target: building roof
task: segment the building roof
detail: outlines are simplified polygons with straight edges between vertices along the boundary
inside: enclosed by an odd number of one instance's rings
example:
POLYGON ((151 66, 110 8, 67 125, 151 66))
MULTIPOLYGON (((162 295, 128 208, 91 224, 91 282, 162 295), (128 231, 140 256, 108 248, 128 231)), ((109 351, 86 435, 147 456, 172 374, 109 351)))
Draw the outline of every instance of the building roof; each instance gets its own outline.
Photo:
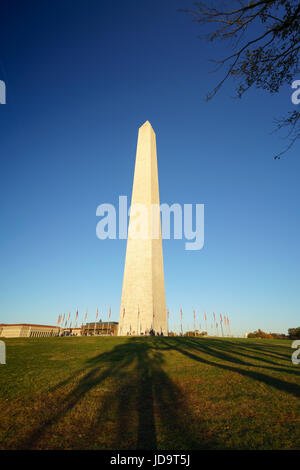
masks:
POLYGON ((60 328, 57 326, 48 325, 34 324, 0 324, 0 327, 7 326, 11 327, 14 326, 24 326, 37 327, 41 327, 56 328, 60 328))
POLYGON ((91 322, 87 323, 84 325, 82 326, 87 327, 87 326, 90 327, 90 326, 93 327, 95 326, 95 324, 100 326, 113 325, 118 325, 118 322, 112 321, 108 322, 110 321, 102 322, 103 321, 99 322, 101 321, 97 322, 91 322))
POLYGON ((81 328, 67 327, 63 327, 60 329, 67 330, 81 330, 81 328))

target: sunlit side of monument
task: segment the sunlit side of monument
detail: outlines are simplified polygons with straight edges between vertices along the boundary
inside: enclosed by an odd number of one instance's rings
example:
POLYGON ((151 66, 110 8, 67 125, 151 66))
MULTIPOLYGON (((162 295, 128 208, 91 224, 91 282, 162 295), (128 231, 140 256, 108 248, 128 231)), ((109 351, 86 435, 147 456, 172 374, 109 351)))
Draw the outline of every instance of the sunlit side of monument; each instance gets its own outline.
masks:
POLYGON ((160 214, 159 210, 152 209, 160 206, 156 146, 156 136, 148 120, 139 128, 130 216, 123 283, 118 336, 147 334, 151 329, 157 333, 167 335, 167 324, 164 277, 162 243, 160 214), (146 219, 140 216, 146 213, 146 219), (139 230, 143 235, 139 237, 139 230))

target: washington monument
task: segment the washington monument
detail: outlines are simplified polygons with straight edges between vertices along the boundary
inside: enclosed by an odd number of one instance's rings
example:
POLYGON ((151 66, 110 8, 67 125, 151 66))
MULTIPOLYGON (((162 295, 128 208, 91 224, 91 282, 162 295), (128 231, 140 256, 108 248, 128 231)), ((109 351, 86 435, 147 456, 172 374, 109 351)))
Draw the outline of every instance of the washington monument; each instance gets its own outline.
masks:
POLYGON ((148 120, 139 128, 132 196, 125 263, 118 334, 122 336, 129 334, 134 335, 140 335, 152 329, 157 333, 167 335, 167 326, 165 292, 162 244, 160 215, 159 206, 159 191, 156 146, 156 136, 148 120))

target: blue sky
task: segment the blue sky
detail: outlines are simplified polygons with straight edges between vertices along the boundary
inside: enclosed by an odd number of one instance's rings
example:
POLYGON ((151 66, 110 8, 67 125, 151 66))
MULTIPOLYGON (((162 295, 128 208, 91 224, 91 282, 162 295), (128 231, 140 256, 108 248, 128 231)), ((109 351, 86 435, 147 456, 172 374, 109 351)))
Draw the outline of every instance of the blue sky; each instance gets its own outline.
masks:
POLYGON ((88 306, 88 320, 93 321, 98 306, 101 318, 106 319, 111 305, 112 319, 118 320, 126 245, 126 240, 99 241, 96 237, 96 207, 102 203, 117 203, 119 195, 131 195, 138 128, 148 119, 156 132, 161 203, 205 203, 205 245, 201 251, 185 251, 184 240, 163 241, 167 307, 170 311, 170 325, 179 324, 182 307, 185 327, 193 325, 192 310, 196 310, 197 323, 203 322, 203 312, 228 314, 234 335, 257 329, 286 332, 288 328, 299 326, 300 229, 299 214, 299 146, 294 146, 284 158, 275 161, 272 157, 287 145, 280 135, 272 134, 274 119, 296 108, 291 102, 291 88, 285 85, 278 94, 272 96, 253 89, 241 100, 233 99, 234 83, 227 83, 212 101, 206 103, 204 97, 222 75, 212 72, 211 58, 223 57, 227 51, 222 43, 209 44, 198 39, 199 26, 177 9, 191 7, 192 3, 185 0, 123 1, 107 2, 54 0, 50 1, 4 2, 0 34, 0 77, 7 85, 7 105, 0 105, 0 206, 1 222, 0 245, 1 262, 0 269, 0 322, 31 322, 55 324, 59 313, 75 313, 77 306, 81 317, 88 306))

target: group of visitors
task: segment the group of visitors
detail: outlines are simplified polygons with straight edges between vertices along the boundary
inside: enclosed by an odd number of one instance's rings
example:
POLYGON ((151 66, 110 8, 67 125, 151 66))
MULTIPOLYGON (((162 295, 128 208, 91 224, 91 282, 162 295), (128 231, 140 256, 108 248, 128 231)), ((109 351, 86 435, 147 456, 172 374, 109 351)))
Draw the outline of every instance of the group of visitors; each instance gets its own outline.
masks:
MULTIPOLYGON (((140 335, 145 336, 164 336, 163 332, 159 333, 158 330, 156 333, 152 327, 150 330, 148 329, 145 330, 145 332, 140 332, 140 335)), ((132 332, 127 332, 127 336, 135 335, 135 332, 131 333, 132 332)))

